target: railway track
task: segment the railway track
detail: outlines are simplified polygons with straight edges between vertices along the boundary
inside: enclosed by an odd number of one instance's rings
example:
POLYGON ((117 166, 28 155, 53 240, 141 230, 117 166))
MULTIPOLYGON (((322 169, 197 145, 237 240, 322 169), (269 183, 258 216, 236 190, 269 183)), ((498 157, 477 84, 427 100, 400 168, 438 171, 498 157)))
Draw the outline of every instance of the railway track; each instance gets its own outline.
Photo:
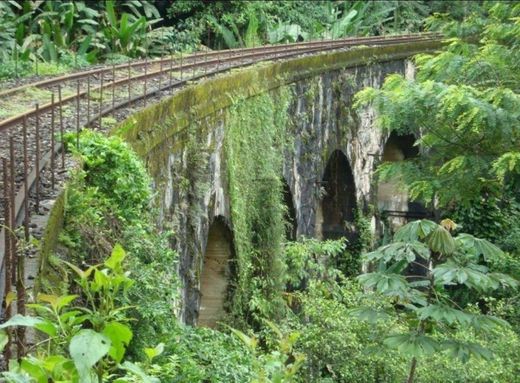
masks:
MULTIPOLYGON (((55 197, 59 184, 64 180, 69 161, 62 150, 61 139, 66 132, 78 132, 85 127, 102 131, 106 130, 138 109, 169 95, 189 81, 197 80, 229 70, 267 60, 282 60, 303 55, 364 45, 378 46, 428 40, 438 40, 440 36, 433 34, 414 34, 398 36, 355 38, 289 44, 220 51, 206 51, 187 56, 165 57, 155 60, 144 60, 83 71, 30 83, 0 91, 0 105, 11 105, 31 92, 39 96, 37 102, 22 102, 0 117, 0 222, 3 226, 0 236, 0 275, 4 281, 0 287, 0 296, 4 297, 5 293, 15 289, 20 302, 25 300, 24 286, 17 277, 18 258, 16 251, 18 241, 25 236, 27 240, 31 231, 31 215, 42 213, 41 200, 55 197)), ((4 310, 5 317, 9 317, 11 310, 4 310)))

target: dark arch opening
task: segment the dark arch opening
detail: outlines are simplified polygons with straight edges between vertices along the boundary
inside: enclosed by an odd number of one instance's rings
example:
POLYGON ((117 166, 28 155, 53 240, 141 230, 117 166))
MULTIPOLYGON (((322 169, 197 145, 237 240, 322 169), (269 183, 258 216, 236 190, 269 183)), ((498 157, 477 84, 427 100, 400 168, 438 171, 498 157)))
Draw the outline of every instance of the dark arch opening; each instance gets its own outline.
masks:
MULTIPOLYGON (((396 187, 390 183, 381 183, 378 192, 378 203, 379 207, 394 214, 403 216, 403 218, 412 219, 424 218, 429 215, 427 211, 422 203, 408 200, 404 192, 396 189, 396 187), (392 199, 400 198, 402 199, 402 206, 398 206, 399 204, 392 203, 392 199)), ((415 145, 416 137, 412 134, 400 135, 393 131, 384 146, 382 157, 382 162, 396 162, 416 158, 419 154, 419 148, 415 145)))
POLYGON ((225 305, 227 300, 229 289, 229 283, 231 276, 231 267, 230 262, 233 258, 233 242, 231 230, 227 226, 222 217, 216 217, 210 227, 208 233, 208 237, 204 257, 204 261, 200 279, 200 294, 199 305, 198 326, 209 327, 214 328, 218 321, 222 319, 225 314, 225 305))
POLYGON ((417 146, 414 146, 416 139, 414 135, 410 134, 404 135, 400 135, 393 131, 384 146, 382 160, 388 162, 394 162, 411 158, 417 157, 419 153, 419 150, 417 146))
POLYGON ((341 150, 337 150, 332 153, 325 169, 322 184, 324 191, 324 196, 322 200, 322 235, 323 239, 337 239, 342 237, 346 237, 351 240, 355 233, 353 225, 348 225, 355 220, 356 203, 355 184, 351 168, 347 158, 341 150))
MULTIPOLYGON (((423 204, 408 199, 407 192, 400 190, 391 181, 379 184, 378 197, 378 203, 380 208, 387 209, 386 214, 397 217, 402 220, 400 224, 406 223, 406 221, 421 218, 425 218, 428 214, 423 204)), ((414 146, 416 139, 413 134, 402 135, 392 132, 384 147, 382 158, 383 162, 397 162, 417 157, 419 154, 418 146, 414 146)), ((419 279, 413 276, 422 276, 426 275, 428 264, 428 260, 418 257, 415 262, 410 264, 404 272, 406 275, 410 276, 410 282, 419 279)))
POLYGON ((286 233, 286 239, 290 241, 295 241, 297 237, 297 227, 296 210, 294 204, 293 197, 290 188, 284 178, 283 181, 283 198, 285 209, 285 213, 286 233))

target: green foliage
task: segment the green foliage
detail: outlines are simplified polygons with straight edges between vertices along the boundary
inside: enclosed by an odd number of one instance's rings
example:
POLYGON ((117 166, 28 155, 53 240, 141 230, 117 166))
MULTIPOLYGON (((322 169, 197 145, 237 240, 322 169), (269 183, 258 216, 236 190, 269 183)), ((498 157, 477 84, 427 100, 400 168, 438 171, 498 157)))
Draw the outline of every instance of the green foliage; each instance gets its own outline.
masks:
POLYGON ((94 264, 104 262, 114 245, 119 242, 125 247, 131 260, 129 267, 136 282, 127 293, 118 297, 118 303, 132 306, 136 302, 148 302, 131 309, 131 316, 140 318, 133 323, 135 335, 129 352, 134 353, 156 342, 157 338, 169 333, 174 324, 171 319, 178 304, 178 280, 174 272, 177 257, 170 247, 169 241, 170 233, 166 232, 159 234, 154 226, 154 210, 150 206, 151 191, 150 180, 143 165, 132 150, 121 139, 114 137, 108 138, 101 134, 85 131, 79 136, 79 147, 75 146, 77 142, 75 135, 67 136, 68 146, 76 155, 84 167, 77 170, 73 175, 66 192, 65 229, 59 236, 66 249, 66 258, 73 264, 94 264))
MULTIPOLYGON (((133 57, 145 54, 159 55, 168 52, 167 46, 168 36, 164 40, 164 34, 171 36, 171 29, 161 29, 161 39, 149 31, 160 19, 160 15, 151 1, 137 1, 129 0, 117 2, 110 0, 99 2, 75 1, 62 0, 58 1, 24 1, 0 2, 0 42, 2 62, 14 63, 9 66, 16 68, 16 76, 27 74, 33 71, 37 74, 43 75, 47 74, 42 66, 51 62, 59 73, 75 68, 86 66, 110 54, 122 54, 133 57), (147 46, 152 43, 160 43, 161 49, 155 48, 149 51, 147 46), (34 66, 28 63, 33 62, 34 66)), ((4 73, 0 73, 0 78, 9 76, 12 72, 4 69, 4 73)))
POLYGON ((398 75, 389 76, 381 90, 368 88, 357 95, 358 104, 373 103, 379 113, 378 122, 385 129, 408 133, 422 133, 419 143, 428 155, 413 163, 404 175, 412 197, 421 199, 428 203, 436 198, 442 207, 461 202, 466 208, 469 201, 477 200, 487 193, 493 196, 501 195, 501 184, 512 182, 516 171, 515 153, 518 147, 518 133, 513 127, 517 125, 519 100, 517 92, 519 88, 517 39, 513 33, 506 38, 497 34, 495 30, 518 29, 518 22, 514 16, 520 12, 519 4, 505 3, 488 6, 489 13, 480 43, 475 44, 454 37, 443 51, 435 55, 421 55, 416 60, 419 67, 416 81, 409 81, 398 75), (501 16, 505 11, 509 18, 501 16))
POLYGON ((155 377, 161 381, 176 382, 238 382, 250 381, 252 377, 252 355, 247 349, 235 336, 210 329, 175 326, 165 344, 161 344, 158 348, 144 348, 148 360, 127 366, 130 373, 122 382, 142 382, 142 374, 155 377))
POLYGON ((95 188, 95 193, 101 193, 107 197, 107 203, 117 205, 123 214, 117 218, 129 221, 137 218, 149 205, 151 196, 149 187, 151 182, 147 175, 142 163, 120 138, 107 139, 102 135, 87 130, 82 133, 79 147, 75 146, 76 134, 68 134, 66 141, 71 151, 79 158, 83 165, 83 175, 86 188, 95 188))
POLYGON ((285 277, 287 285, 298 287, 304 282, 309 279, 317 279, 322 280, 335 279, 338 275, 338 271, 331 266, 344 251, 346 247, 346 239, 336 241, 330 240, 322 242, 315 239, 310 239, 302 238, 300 241, 287 243, 285 247, 286 267, 285 277))
POLYGON ((377 271, 361 275, 358 279, 365 288, 374 289, 381 294, 392 298, 401 307, 393 314, 405 324, 407 331, 397 331, 384 340, 385 345, 413 359, 408 382, 413 380, 417 358, 439 351, 446 352, 449 356, 465 362, 472 356, 490 360, 492 353, 477 343, 462 342, 454 337, 450 338, 448 334, 458 328, 468 326, 479 332, 492 332, 508 326, 507 322, 497 317, 468 311, 455 304, 446 293, 446 288, 459 285, 482 292, 495 290, 501 287, 508 288, 516 288, 518 284, 516 280, 505 274, 493 272, 481 264, 482 260, 496 259, 504 254, 501 250, 486 240, 476 238, 468 234, 460 234, 453 238, 450 232, 457 227, 451 220, 443 220, 440 225, 424 220, 407 224, 397 231, 393 243, 379 248, 365 255, 365 260, 375 263, 377 271), (428 260, 432 265, 432 270, 422 265, 425 270, 417 275, 401 275, 409 264, 416 263, 419 258, 428 260), (440 340, 432 336, 437 332, 445 333, 446 339, 440 340))
POLYGON ((293 352, 294 346, 300 334, 295 331, 287 335, 283 333, 273 322, 265 321, 276 336, 276 348, 270 353, 258 353, 258 341, 256 337, 251 337, 238 330, 232 329, 232 332, 241 339, 254 356, 253 365, 254 377, 251 383, 288 383, 295 382, 297 374, 306 358, 301 354, 293 352))
POLYGON ((27 304, 40 317, 24 317, 18 314, 0 327, 23 326, 33 327, 46 335, 37 357, 29 356, 22 359, 21 363, 11 363, 9 373, 3 374, 7 381, 14 381, 30 377, 35 381, 49 381, 98 382, 112 371, 116 372, 115 363, 121 362, 133 333, 126 323, 130 320, 126 316, 127 307, 118 307, 116 303, 119 295, 127 292, 133 281, 127 276, 122 265, 127 253, 117 244, 110 257, 101 265, 90 266, 87 270, 82 270, 72 264, 68 264, 79 278, 77 284, 81 288, 78 295, 67 295, 61 296, 42 294, 38 295, 37 303, 27 304), (76 301, 76 305, 71 304, 76 301))
POLYGON ((113 0, 107 0, 105 3, 105 11, 104 13, 105 19, 102 31, 104 39, 110 47, 110 51, 121 53, 125 55, 132 56, 139 54, 146 54, 147 45, 147 31, 154 24, 160 20, 158 12, 154 7, 147 3, 151 10, 150 16, 154 15, 157 19, 151 20, 147 19, 147 16, 140 14, 134 6, 135 14, 124 12, 118 14, 116 7, 116 2, 113 0))
POLYGON ((295 317, 287 319, 287 326, 301 333, 296 349, 306 355, 307 360, 301 371, 302 381, 325 382, 341 381, 356 382, 378 381, 383 382, 393 382, 402 380, 405 368, 402 357, 382 346, 382 335, 393 328, 401 328, 399 323, 387 315, 381 317, 371 325, 356 318, 350 311, 358 305, 368 305, 381 308, 378 312, 391 307, 390 302, 379 295, 363 292, 357 283, 347 280, 323 282, 316 280, 310 280, 308 290, 295 294, 293 300, 299 301, 299 312, 295 317))
POLYGON ((264 94, 237 104, 230 109, 226 127, 225 152, 228 174, 234 237, 239 273, 236 288, 231 306, 234 314, 242 320, 259 321, 263 318, 271 318, 281 315, 284 306, 279 293, 283 288, 283 273, 284 269, 282 247, 285 235, 284 217, 286 208, 283 203, 283 189, 281 180, 283 152, 286 146, 287 110, 290 99, 290 90, 282 87, 276 95, 264 94))
POLYGON ((416 31, 420 29, 425 16, 434 11, 436 7, 421 1, 382 1, 372 2, 356 1, 352 2, 342 1, 272 1, 254 2, 232 1, 214 1, 209 4, 195 0, 194 1, 173 2, 168 11, 170 18, 175 24, 175 28, 189 46, 198 46, 201 42, 214 48, 231 48, 257 45, 294 42, 303 40, 365 35, 378 35, 408 31, 416 31))
MULTIPOLYGON (((420 55, 415 59, 418 69, 415 80, 408 80, 399 75, 388 76, 381 90, 368 88, 357 94, 358 105, 372 103, 378 111, 378 123, 383 129, 415 134, 422 152, 420 157, 398 163, 386 164, 378 169, 380 179, 399 177, 406 184, 412 199, 417 199, 438 209, 441 215, 452 217, 459 223, 462 231, 493 241, 511 254, 501 255, 499 260, 486 260, 482 262, 491 272, 507 272, 519 278, 517 264, 520 256, 519 223, 520 214, 518 194, 519 178, 518 159, 519 137, 518 120, 520 79, 519 75, 519 24, 520 6, 513 2, 486 2, 482 6, 469 8, 461 3, 463 10, 455 18, 445 9, 428 20, 429 26, 446 34, 449 38, 445 47, 434 54, 420 55)), ((449 291, 450 296, 460 305, 479 303, 486 299, 498 299, 499 305, 517 301, 518 293, 510 291, 485 292, 453 287, 449 291)), ((462 270, 460 276, 478 282, 479 270, 462 270)), ((506 310, 508 321, 519 323, 512 310, 506 310)))
POLYGON ((357 105, 373 103, 379 113, 378 122, 383 129, 420 135, 419 144, 427 155, 405 164, 391 164, 387 166, 401 169, 412 197, 430 203, 435 199, 440 207, 449 207, 459 203, 468 208, 469 202, 478 200, 486 195, 496 198, 501 196, 504 187, 513 183, 517 173, 518 125, 519 96, 518 36, 513 33, 502 35, 496 31, 517 30, 520 7, 512 3, 488 3, 485 8, 489 15, 485 20, 473 15, 478 21, 467 19, 480 25, 481 40, 463 40, 454 36, 440 53, 432 55, 420 55, 416 60, 418 67, 417 80, 408 80, 400 75, 392 75, 387 78, 381 90, 367 88, 357 95, 357 105))
MULTIPOLYGON (((453 381, 458 382, 472 381, 479 382, 494 381, 501 382, 516 381, 519 353, 507 350, 520 342, 520 338, 507 327, 503 327, 500 319, 492 319, 488 316, 478 323, 473 319, 480 314, 475 306, 467 307, 464 313, 452 307, 432 305, 421 314, 432 321, 432 316, 447 323, 438 328, 429 324, 424 335, 406 335, 411 318, 405 310, 411 306, 410 298, 401 298, 404 283, 413 284, 412 279, 394 276, 379 279, 398 282, 376 284, 374 290, 368 290, 355 281, 344 278, 341 273, 328 267, 326 275, 335 275, 335 278, 320 279, 310 278, 304 289, 286 294, 289 302, 296 311, 284 319, 282 327, 301 333, 294 351, 304 353, 306 359, 299 373, 301 381, 326 382, 338 381, 359 382, 375 381, 382 382, 404 381, 409 368, 406 353, 416 349, 425 352, 441 344, 446 347, 445 351, 422 356, 417 369, 416 382, 427 382, 453 381), (464 364, 456 358, 466 359, 471 353, 489 357, 489 350, 496 356, 492 360, 472 358, 464 364), (498 333, 489 329, 500 325, 498 333), (384 294, 378 292, 379 287, 386 290, 384 294), (389 294, 390 290, 397 291, 397 295, 389 294), (405 354, 395 352, 396 348, 402 350, 405 354), (456 320, 460 320, 464 323, 459 325, 456 320)), ((437 227, 431 221, 418 221, 406 227, 399 233, 401 240, 411 237, 428 241, 426 237, 437 227)), ((396 248, 386 247, 382 250, 382 259, 392 263, 394 254, 400 261, 409 258, 415 247, 407 248, 396 244, 396 248)), ((460 246, 469 251, 471 239, 462 237, 460 246)), ((488 246, 477 249, 474 254, 488 253, 488 246)), ((416 287, 422 292, 426 290, 417 282, 416 287)), ((300 246, 292 246, 290 252, 296 252, 300 246)), ((494 313, 498 313, 505 307, 500 305, 494 313)), ((449 298, 439 290, 442 298, 449 298)), ((319 248, 319 242, 312 245, 319 248)), ((318 267, 310 265, 310 270, 318 267)), ((420 249, 420 242, 415 248, 420 249)), ((417 304, 417 309, 424 307, 417 304)), ((316 259, 317 264, 323 260, 316 259)), ((415 322, 414 330, 419 323, 415 322)))

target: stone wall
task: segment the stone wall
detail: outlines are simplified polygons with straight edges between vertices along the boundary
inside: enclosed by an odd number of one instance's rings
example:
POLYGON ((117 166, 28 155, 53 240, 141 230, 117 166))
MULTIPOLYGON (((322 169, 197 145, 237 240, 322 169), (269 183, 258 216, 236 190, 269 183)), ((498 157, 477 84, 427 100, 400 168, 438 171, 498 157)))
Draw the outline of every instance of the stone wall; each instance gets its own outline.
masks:
MULTIPOLYGON (((374 126, 374 111, 369 108, 357 113, 352 108, 354 94, 366 86, 379 87, 389 73, 414 74, 407 58, 416 53, 436 49, 437 43, 425 42, 375 48, 363 48, 300 58, 284 62, 266 63, 237 71, 187 87, 169 99, 133 116, 121 125, 116 133, 124 136, 145 161, 153 178, 160 215, 157 220, 161 228, 174 230, 176 239, 172 245, 180 254, 179 272, 183 281, 183 309, 179 314, 182 321, 189 324, 196 323, 200 298, 199 290, 205 249, 210 225, 218 216, 234 231, 234 216, 230 193, 230 149, 226 147, 228 126, 241 124, 240 114, 255 110, 255 103, 265 102, 266 97, 273 103, 271 120, 280 118, 280 108, 284 108, 284 129, 280 130, 279 144, 276 139, 266 155, 281 157, 279 176, 284 178, 292 193, 297 221, 297 234, 309 237, 320 237, 321 180, 330 155, 336 150, 342 151, 348 159, 354 180, 357 206, 368 213, 368 205, 375 205, 374 169, 381 157, 387 137, 374 126)), ((243 125, 244 133, 252 127, 243 125)), ((275 125, 280 121, 269 121, 275 125)))

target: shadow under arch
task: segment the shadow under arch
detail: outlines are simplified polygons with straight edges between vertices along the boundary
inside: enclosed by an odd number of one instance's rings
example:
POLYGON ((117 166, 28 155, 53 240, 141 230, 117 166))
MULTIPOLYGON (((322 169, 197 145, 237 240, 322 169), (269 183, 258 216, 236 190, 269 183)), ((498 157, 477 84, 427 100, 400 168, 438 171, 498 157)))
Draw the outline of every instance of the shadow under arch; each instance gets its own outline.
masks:
MULTIPOLYGON (((384 182, 380 182, 378 186, 377 201, 379 210, 391 217, 401 217, 404 224, 407 219, 425 218, 428 214, 427 210, 424 208, 423 204, 409 200, 406 191, 401 189, 395 181, 389 180, 384 182)), ((400 135, 392 131, 384 146, 382 156, 382 162, 398 162, 414 158, 419 155, 419 148, 415 145, 416 137, 412 134, 400 135)))
POLYGON ((321 233, 323 239, 338 239, 344 236, 351 240, 355 235, 355 230, 353 226, 357 206, 356 197, 356 189, 353 174, 348 160, 344 153, 340 150, 335 150, 331 155, 329 159, 323 175, 322 184, 324 195, 321 202, 321 212, 322 216, 321 233))
POLYGON ((222 216, 216 216, 209 228, 202 270, 200 277, 200 285, 199 308, 197 323, 198 326, 213 328, 225 315, 225 307, 230 290, 230 282, 233 272, 231 262, 234 258, 233 234, 222 216))
MULTIPOLYGON (((407 191, 400 188, 397 183, 391 180, 379 183, 377 200, 379 210, 388 217, 389 229, 393 231, 411 220, 424 218, 429 215, 423 204, 418 202, 410 201, 408 197, 407 191)), ((402 161, 414 158, 419 155, 419 148, 414 145, 416 140, 415 136, 411 134, 402 135, 392 132, 384 147, 382 157, 382 162, 395 162, 402 161)), ((404 273, 409 276, 410 281, 418 280, 422 276, 426 275, 428 268, 428 260, 418 257, 415 261, 408 266, 404 273)))
POLYGON ((290 188, 286 180, 282 176, 283 192, 283 201, 285 208, 285 216, 286 230, 285 232, 286 236, 286 240, 291 241, 295 241, 297 238, 297 225, 296 210, 292 193, 290 188))

